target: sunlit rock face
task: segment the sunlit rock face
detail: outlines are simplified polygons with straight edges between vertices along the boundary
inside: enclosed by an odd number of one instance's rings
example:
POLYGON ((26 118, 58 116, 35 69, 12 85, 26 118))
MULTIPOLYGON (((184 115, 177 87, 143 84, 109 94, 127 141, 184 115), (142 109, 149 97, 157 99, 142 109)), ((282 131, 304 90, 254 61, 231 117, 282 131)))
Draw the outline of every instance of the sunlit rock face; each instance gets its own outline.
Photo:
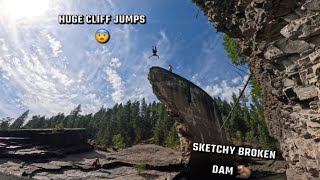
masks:
POLYGON ((240 39, 241 53, 246 59, 249 64, 251 72, 258 78, 263 94, 266 120, 270 134, 280 141, 283 153, 283 157, 290 162, 290 166, 287 170, 288 179, 320 179, 320 115, 319 111, 320 81, 320 0, 277 0, 273 1, 261 0, 233 0, 229 1, 211 0, 194 0, 194 3, 199 6, 218 31, 226 33, 231 37, 240 39))
MULTIPOLYGON (((180 142, 182 154, 182 163, 189 164, 195 167, 206 168, 211 168, 213 164, 220 165, 233 165, 233 161, 230 161, 232 156, 210 153, 196 153, 192 151, 192 143, 202 143, 228 145, 224 129, 221 130, 222 123, 219 110, 213 99, 202 89, 184 78, 176 74, 159 67, 151 67, 148 78, 152 86, 153 92, 157 97, 166 107, 169 115, 175 122, 176 129, 180 138, 180 142)), ((213 170, 208 169, 207 172, 211 172, 213 170)), ((202 169, 202 173, 207 171, 202 169)))

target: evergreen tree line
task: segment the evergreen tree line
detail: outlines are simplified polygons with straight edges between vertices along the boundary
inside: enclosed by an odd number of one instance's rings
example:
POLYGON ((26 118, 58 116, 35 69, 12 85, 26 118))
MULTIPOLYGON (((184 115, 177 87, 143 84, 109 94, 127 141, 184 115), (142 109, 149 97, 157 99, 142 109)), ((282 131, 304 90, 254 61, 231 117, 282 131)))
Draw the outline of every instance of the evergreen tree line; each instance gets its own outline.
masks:
MULTIPOLYGON (((25 112, 15 120, 8 118, 2 119, 0 126, 1 130, 27 128, 31 129, 44 128, 51 128, 58 130, 65 128, 86 128, 87 135, 89 139, 93 139, 99 144, 103 144, 120 148, 143 142, 147 140, 156 144, 165 146, 176 147, 179 143, 179 139, 175 130, 174 121, 169 118, 164 105, 155 102, 147 104, 143 98, 141 101, 129 101, 124 104, 115 104, 113 108, 101 108, 96 113, 83 115, 81 113, 81 105, 78 106, 68 115, 61 113, 51 117, 39 116, 40 115, 33 116, 27 122, 28 111, 25 112)), ((240 99, 240 103, 234 105, 238 96, 233 93, 231 103, 219 98, 215 98, 216 103, 220 109, 223 121, 225 121, 232 107, 235 105, 234 111, 227 122, 225 123, 224 128, 230 141, 237 145, 251 145, 256 143, 257 146, 265 148, 274 148, 276 141, 269 136, 264 119, 262 103, 260 98, 256 96, 252 96, 252 102, 248 103, 248 99, 245 95, 240 99)))
POLYGON ((126 147, 135 144, 140 143, 147 140, 156 144, 165 146, 176 147, 179 143, 179 139, 174 126, 174 121, 169 118, 164 105, 155 102, 147 104, 144 98, 140 101, 129 101, 124 104, 115 104, 113 108, 108 108, 102 107, 100 110, 93 114, 81 115, 81 105, 78 106, 68 115, 61 113, 51 117, 39 116, 40 115, 33 116, 29 121, 27 118, 29 111, 25 112, 15 120, 11 118, 3 118, 0 125, 1 130, 26 128, 30 129, 47 128, 52 128, 55 130, 59 130, 65 128, 86 128, 87 135, 89 139, 94 139, 99 144, 103 144, 120 148, 126 147))
POLYGON ((277 141, 273 138, 269 136, 268 130, 265 122, 262 103, 261 98, 255 96, 251 96, 251 101, 249 102, 249 98, 244 95, 241 96, 239 103, 236 103, 238 97, 239 96, 233 93, 232 95, 232 99, 230 103, 218 97, 215 100, 220 109, 222 117, 223 123, 225 121, 224 128, 227 134, 227 139, 236 145, 245 145, 253 147, 265 148, 278 149, 277 141), (233 111, 231 115, 227 121, 227 117, 233 106, 235 106, 233 111))

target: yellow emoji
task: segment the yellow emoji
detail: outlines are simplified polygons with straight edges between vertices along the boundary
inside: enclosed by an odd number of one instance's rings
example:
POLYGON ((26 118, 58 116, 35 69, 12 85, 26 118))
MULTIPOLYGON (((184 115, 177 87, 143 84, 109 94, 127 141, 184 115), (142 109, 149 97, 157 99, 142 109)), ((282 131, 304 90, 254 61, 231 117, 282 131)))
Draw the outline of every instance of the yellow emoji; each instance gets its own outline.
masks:
POLYGON ((100 28, 102 29, 98 29, 95 34, 95 37, 98 42, 102 44, 107 43, 110 38, 110 34, 106 29, 100 28))

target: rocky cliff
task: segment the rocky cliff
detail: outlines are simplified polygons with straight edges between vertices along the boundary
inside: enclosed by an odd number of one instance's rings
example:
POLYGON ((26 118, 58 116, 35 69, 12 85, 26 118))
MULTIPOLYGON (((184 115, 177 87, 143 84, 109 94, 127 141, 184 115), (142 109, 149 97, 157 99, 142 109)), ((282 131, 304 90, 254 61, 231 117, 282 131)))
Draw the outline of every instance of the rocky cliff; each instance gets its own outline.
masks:
POLYGON ((287 170, 288 179, 320 179, 320 122, 319 105, 320 56, 320 0, 231 0, 227 1, 217 0, 193 0, 202 10, 218 31, 226 33, 229 36, 238 39, 241 47, 241 53, 247 61, 251 71, 259 81, 263 94, 266 120, 270 134, 280 141, 283 153, 283 157, 290 162, 290 166, 287 170))
POLYGON ((212 153, 208 154, 204 153, 196 153, 191 150, 192 143, 202 143, 227 145, 228 143, 226 139, 225 131, 221 127, 222 123, 219 110, 212 98, 203 90, 191 82, 176 74, 159 67, 151 67, 148 78, 152 86, 154 93, 157 97, 166 107, 170 117, 175 121, 176 129, 180 138, 180 142, 182 154, 182 163, 187 164, 204 172, 207 172, 211 174, 212 168, 206 171, 201 168, 211 168, 213 164, 216 165, 233 165, 230 156, 212 153))
POLYGON ((90 151, 94 149, 87 143, 86 130, 81 128, 77 129, 73 129, 65 129, 57 131, 50 129, 24 129, 14 130, 0 131, 0 158, 12 158, 22 160, 31 160, 48 158, 55 157, 63 157, 68 154, 79 153, 90 151))

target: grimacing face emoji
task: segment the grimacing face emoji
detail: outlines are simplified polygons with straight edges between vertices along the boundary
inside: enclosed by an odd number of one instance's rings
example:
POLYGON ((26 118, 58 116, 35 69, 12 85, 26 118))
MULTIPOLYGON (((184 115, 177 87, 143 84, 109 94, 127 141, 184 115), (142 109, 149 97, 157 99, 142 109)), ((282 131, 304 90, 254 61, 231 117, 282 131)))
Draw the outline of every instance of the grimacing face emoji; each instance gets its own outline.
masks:
POLYGON ((100 28, 102 29, 98 29, 95 34, 95 37, 98 42, 103 44, 108 42, 109 38, 110 40, 110 35, 108 31, 106 29, 100 28))

